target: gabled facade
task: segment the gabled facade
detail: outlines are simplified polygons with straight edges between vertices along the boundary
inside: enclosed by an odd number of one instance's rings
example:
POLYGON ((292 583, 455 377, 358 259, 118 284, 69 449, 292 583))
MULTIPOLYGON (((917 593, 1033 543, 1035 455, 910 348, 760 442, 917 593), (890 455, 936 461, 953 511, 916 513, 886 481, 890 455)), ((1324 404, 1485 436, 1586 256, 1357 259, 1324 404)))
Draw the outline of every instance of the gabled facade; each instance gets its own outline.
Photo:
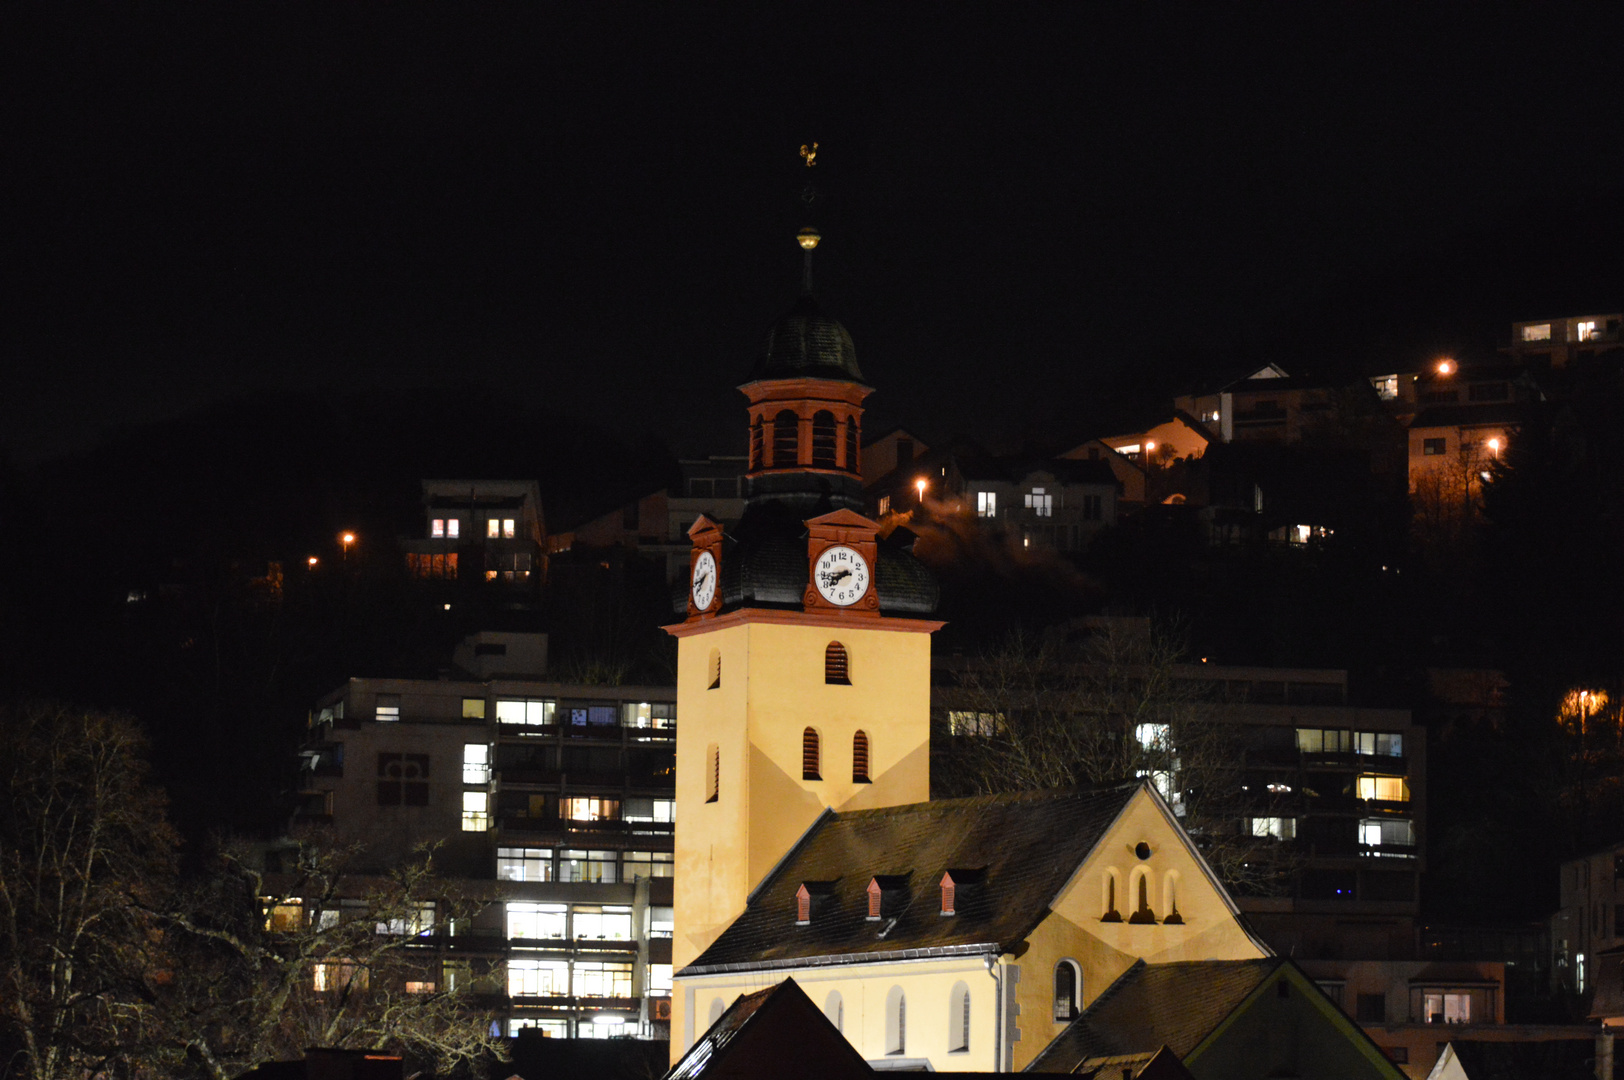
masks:
POLYGON ((1096 792, 1051 792, 952 800, 823 815, 749 898, 745 911, 676 978, 677 1011, 688 1019, 673 1028, 673 1047, 687 1048, 738 994, 790 975, 865 1058, 879 1067, 985 1072, 1021 1069, 1107 986, 1138 962, 1264 958, 1269 950, 1248 933, 1234 906, 1166 805, 1147 782, 1096 792))

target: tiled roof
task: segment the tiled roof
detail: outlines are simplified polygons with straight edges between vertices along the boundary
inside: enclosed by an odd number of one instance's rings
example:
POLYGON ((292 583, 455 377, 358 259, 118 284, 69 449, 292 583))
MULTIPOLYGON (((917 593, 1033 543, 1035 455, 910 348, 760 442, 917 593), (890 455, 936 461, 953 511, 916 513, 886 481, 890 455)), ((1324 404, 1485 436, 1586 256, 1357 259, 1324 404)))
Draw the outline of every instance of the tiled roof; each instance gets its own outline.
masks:
POLYGON ((1023 940, 1047 911, 1047 907, 1142 785, 1133 783, 1093 792, 1053 791, 944 800, 838 814, 831 812, 820 818, 751 897, 744 912, 693 964, 690 971, 728 967, 766 967, 817 957, 822 962, 848 962, 913 950, 962 950, 991 945, 1007 947, 1023 940), (878 921, 867 920, 867 885, 876 874, 906 877, 906 895, 897 914, 878 921), (940 915, 940 880, 946 870, 985 870, 983 881, 957 890, 955 916, 940 915), (806 881, 833 882, 831 891, 814 909, 809 926, 795 926, 796 890, 806 881))
POLYGON ((778 1077, 787 1080, 866 1080, 874 1071, 791 978, 776 985, 738 998, 666 1075, 666 1080, 755 1080, 760 1077, 778 1077))
POLYGON ((1140 960, 1107 989, 1027 1067, 1030 1072, 1070 1072, 1089 1059, 1153 1052, 1164 1045, 1182 1060, 1285 961, 1278 957, 1251 960, 1205 961, 1149 965, 1140 960))
POLYGON ((1452 405, 1438 406, 1427 408, 1414 417, 1409 426, 1411 430, 1429 427, 1450 427, 1517 423, 1524 419, 1528 412, 1526 404, 1509 403, 1452 405))
POLYGON ((784 378, 820 378, 861 383, 864 377, 858 366, 852 339, 843 325, 823 313, 814 297, 805 293, 787 313, 774 323, 768 334, 766 345, 749 375, 749 380, 784 378))

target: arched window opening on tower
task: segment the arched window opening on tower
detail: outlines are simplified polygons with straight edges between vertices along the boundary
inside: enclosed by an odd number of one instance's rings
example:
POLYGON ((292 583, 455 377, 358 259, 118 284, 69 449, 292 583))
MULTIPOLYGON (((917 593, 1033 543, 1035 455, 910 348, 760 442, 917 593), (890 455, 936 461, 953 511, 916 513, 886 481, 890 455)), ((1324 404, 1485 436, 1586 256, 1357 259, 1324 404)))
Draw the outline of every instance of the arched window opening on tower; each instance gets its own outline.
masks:
POLYGON ((708 689, 718 689, 721 684, 721 655, 719 649, 712 649, 709 656, 709 674, 708 689))
POLYGON ((778 413, 773 422, 773 445, 772 468, 792 468, 798 466, 799 440, 799 421, 795 413, 789 410, 785 410, 778 413))
POLYGON ((712 803, 717 802, 719 797, 719 747, 715 743, 708 745, 707 754, 706 803, 712 803))
POLYGON ((906 1009, 905 996, 899 986, 893 986, 888 993, 886 1004, 886 1055, 903 1055, 906 1050, 906 1009))
POLYGON ((970 995, 968 986, 964 981, 956 982, 950 993, 949 1012, 949 1039, 948 1048, 950 1053, 963 1053, 969 1051, 970 1019, 970 995))
POLYGON ((853 758, 852 777, 854 783, 871 783, 870 770, 870 743, 865 731, 860 730, 855 733, 853 740, 853 758))
POLYGON ((860 439, 857 418, 849 417, 845 424, 845 449, 844 466, 846 470, 854 474, 859 472, 859 443, 860 439))
POLYGON ((1155 914, 1149 903, 1149 874, 1141 868, 1136 868, 1135 877, 1135 888, 1137 896, 1137 907, 1128 919, 1130 924, 1153 924, 1157 922, 1155 914))
POLYGON ((812 467, 832 469, 836 468, 837 438, 837 428, 835 418, 832 412, 825 410, 815 413, 812 423, 812 467))
POLYGON ((803 732, 803 780, 821 780, 820 739, 818 732, 813 727, 806 727, 803 732))
POLYGON ((749 451, 749 466, 752 471, 760 469, 763 465, 763 419, 758 416, 751 425, 749 451))
POLYGON ((1080 967, 1075 961, 1068 958, 1059 961, 1054 970, 1053 1020, 1058 1021, 1069 1021, 1075 1018, 1079 1013, 1082 994, 1082 981, 1080 967))
POLYGON ((825 684, 850 685, 849 668, 849 657, 846 649, 841 642, 835 641, 827 645, 825 659, 825 684))

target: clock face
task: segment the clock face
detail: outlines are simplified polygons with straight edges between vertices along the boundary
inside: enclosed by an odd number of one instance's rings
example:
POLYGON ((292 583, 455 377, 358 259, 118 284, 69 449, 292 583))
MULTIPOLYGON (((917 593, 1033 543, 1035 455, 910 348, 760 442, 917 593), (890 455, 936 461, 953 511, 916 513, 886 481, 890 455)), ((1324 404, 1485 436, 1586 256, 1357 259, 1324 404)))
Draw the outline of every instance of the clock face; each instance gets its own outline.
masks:
POLYGON ((813 581, 820 595, 829 603, 839 606, 849 606, 856 603, 866 595, 870 586, 870 571, 867 563, 857 551, 844 545, 834 545, 822 551, 813 565, 813 581))
POLYGON ((708 551, 700 553, 695 561, 692 573, 691 593, 694 605, 699 611, 705 611, 710 607, 715 597, 717 582, 717 567, 714 555, 708 551))

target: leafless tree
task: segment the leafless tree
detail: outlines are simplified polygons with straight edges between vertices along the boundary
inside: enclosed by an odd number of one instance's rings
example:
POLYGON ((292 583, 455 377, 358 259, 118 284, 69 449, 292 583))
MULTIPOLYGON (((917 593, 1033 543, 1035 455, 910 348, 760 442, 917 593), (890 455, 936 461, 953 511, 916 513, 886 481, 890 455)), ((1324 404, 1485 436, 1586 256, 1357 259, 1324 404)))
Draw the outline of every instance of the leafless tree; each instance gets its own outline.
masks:
POLYGON ((154 1017, 146 988, 158 975, 158 928, 150 911, 161 903, 175 870, 176 839, 165 818, 162 794, 146 784, 141 731, 126 717, 54 704, 38 703, 0 707, 0 904, 0 1034, 21 1049, 15 1064, 22 1076, 34 1078, 82 1077, 106 1070, 147 1039, 154 1017))
POLYGON ((434 873, 432 851, 426 848, 387 875, 367 876, 350 872, 361 851, 353 848, 335 849, 309 839, 285 851, 284 873, 266 873, 257 852, 221 851, 215 869, 169 918, 165 940, 177 966, 164 1013, 169 1071, 225 1080, 259 1061, 294 1058, 309 1046, 394 1051, 439 1074, 476 1071, 483 1062, 506 1056, 506 1041, 491 1034, 493 1016, 481 1009, 473 991, 474 969, 447 947, 447 929, 468 919, 480 905, 434 873))
POLYGON ((934 783, 940 794, 977 794, 1061 787, 1089 787, 1148 777, 1176 812, 1215 871, 1231 889, 1255 893, 1278 892, 1293 865, 1289 849, 1269 838, 1254 838, 1242 827, 1248 815, 1260 813, 1257 794, 1245 791, 1243 729, 1227 721, 1226 708, 1179 668, 1184 657, 1182 637, 1145 620, 1102 619, 1081 641, 1067 641, 1054 633, 1038 639, 1018 634, 962 667, 933 743, 941 748, 933 765, 934 783))

